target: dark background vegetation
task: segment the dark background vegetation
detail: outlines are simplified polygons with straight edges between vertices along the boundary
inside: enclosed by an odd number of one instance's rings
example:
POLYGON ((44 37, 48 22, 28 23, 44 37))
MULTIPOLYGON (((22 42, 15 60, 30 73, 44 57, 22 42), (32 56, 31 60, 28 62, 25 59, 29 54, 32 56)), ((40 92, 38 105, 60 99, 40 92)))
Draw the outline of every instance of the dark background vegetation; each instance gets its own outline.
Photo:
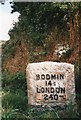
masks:
POLYGON ((33 3, 19 2, 18 4, 17 2, 12 4, 12 14, 16 11, 20 13, 19 20, 19 22, 14 24, 14 28, 9 31, 10 39, 10 40, 5 43, 2 48, 3 49, 2 60, 2 68, 3 72, 2 77, 2 87, 3 91, 2 106, 3 107, 2 114, 2 119, 11 120, 27 119, 40 118, 49 118, 47 119, 54 118, 80 118, 80 115, 81 111, 79 105, 80 107, 81 85, 81 73, 80 75, 81 69, 81 17, 81 2, 75 3, 50 3, 52 2, 46 3, 37 3, 39 2, 33 3), (26 67, 28 63, 33 62, 40 62, 43 61, 52 61, 65 62, 70 63, 75 65, 75 79, 76 85, 77 107, 71 103, 68 105, 67 110, 63 111, 60 111, 56 109, 51 110, 47 109, 48 108, 44 109, 39 108, 37 109, 27 104, 27 94, 26 71, 26 67), (60 44, 60 46, 66 51, 59 56, 59 53, 58 51, 56 55, 54 50, 58 50, 60 44), (68 44, 69 48, 70 49, 66 49, 68 44))

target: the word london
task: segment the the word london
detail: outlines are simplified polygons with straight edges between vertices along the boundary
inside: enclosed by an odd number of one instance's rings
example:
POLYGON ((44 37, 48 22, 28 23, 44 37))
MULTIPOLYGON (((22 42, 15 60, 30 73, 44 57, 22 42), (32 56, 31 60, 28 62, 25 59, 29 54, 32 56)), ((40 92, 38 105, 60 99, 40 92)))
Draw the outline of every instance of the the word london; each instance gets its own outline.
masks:
POLYGON ((63 105, 67 104, 67 103, 73 95, 74 97, 75 95, 75 90, 74 73, 74 65, 67 63, 50 62, 42 62, 38 63, 34 63, 28 64, 26 71, 27 77, 28 93, 28 103, 31 105, 48 105, 52 106, 59 105, 63 105))

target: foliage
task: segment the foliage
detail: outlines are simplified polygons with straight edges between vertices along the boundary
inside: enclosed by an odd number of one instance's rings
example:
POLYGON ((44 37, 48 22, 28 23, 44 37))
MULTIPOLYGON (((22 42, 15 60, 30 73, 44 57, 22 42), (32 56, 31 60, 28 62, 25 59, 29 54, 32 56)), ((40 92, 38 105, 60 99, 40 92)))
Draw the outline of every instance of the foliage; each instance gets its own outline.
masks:
POLYGON ((15 54, 15 47, 13 43, 8 41, 6 43, 2 45, 2 48, 3 52, 2 50, 3 54, 2 59, 4 62, 5 58, 9 58, 11 56, 12 58, 15 54))
MULTIPOLYGON (((59 42, 61 38, 62 40, 66 35, 66 38, 70 39, 69 36, 70 36, 69 33, 71 24, 70 21, 70 17, 72 18, 72 22, 74 26, 75 14, 78 12, 76 11, 80 11, 81 3, 81 2, 73 3, 67 2, 69 3, 64 2, 60 3, 46 2, 38 2, 34 3, 30 2, 14 2, 12 6, 12 13, 17 11, 18 12, 20 13, 19 20, 19 22, 14 24, 14 28, 9 31, 10 39, 11 39, 9 43, 6 43, 8 44, 4 46, 5 51, 4 54, 3 59, 6 58, 8 58, 11 54, 13 58, 14 57, 15 51, 15 46, 20 43, 21 43, 22 40, 27 42, 29 46, 29 50, 30 62, 34 61, 39 58, 38 57, 38 56, 34 55, 33 50, 34 52, 35 47, 40 46, 42 46, 42 53, 46 53, 44 54, 39 54, 39 56, 44 56, 45 54, 45 56, 49 54, 51 45, 49 44, 56 44, 57 39, 59 42), (50 39, 46 39, 50 35, 52 30, 53 30, 53 34, 57 33, 57 35, 52 38, 50 36, 50 39), (11 46, 11 50, 10 48, 11 46)), ((41 60, 42 62, 42 57, 39 57, 41 60)), ((36 51, 37 55, 39 52, 37 53, 36 51)))
MULTIPOLYGON (((31 61, 42 60, 44 55, 45 57, 51 50, 49 51, 50 48, 52 48, 51 44, 58 42, 58 41, 61 37, 58 36, 67 36, 65 35, 69 34, 69 30, 68 25, 70 28, 70 17, 72 17, 72 21, 74 24, 74 14, 80 9, 81 5, 81 3, 35 3, 15 2, 12 7, 13 8, 12 13, 16 11, 17 11, 20 13, 19 22, 17 23, 15 23, 14 28, 9 31, 9 34, 11 38, 10 42, 8 42, 3 46, 4 50, 3 57, 8 56, 6 57, 10 57, 10 55, 14 56, 15 52, 15 48, 16 44, 20 44, 22 40, 26 41, 28 43, 29 47, 29 53, 31 57, 31 61), (57 33, 55 37, 55 34, 52 38, 51 31, 53 28, 55 33, 57 33), (36 51, 36 47, 37 47, 40 46, 42 47, 42 50, 38 51, 36 51)), ((50 117, 54 119, 55 118, 79 118, 79 114, 77 111, 76 106, 71 103, 68 105, 66 110, 65 111, 61 111, 53 109, 51 110, 46 108, 44 109, 40 107, 39 109, 34 107, 29 106, 27 103, 27 90, 26 77, 25 73, 20 72, 14 75, 13 75, 9 73, 3 73, 2 78, 2 85, 3 91, 2 106, 3 108, 2 113, 2 119, 10 120, 29 119, 35 119, 33 118, 41 119, 46 118, 50 119, 50 117)), ((64 57, 69 58, 71 55, 73 51, 71 49, 67 51, 67 52, 64 56, 64 57)))
POLYGON ((22 120, 27 119, 31 120, 32 119, 53 119, 60 118, 58 119, 65 118, 79 118, 79 114, 77 110, 77 106, 73 104, 72 103, 72 102, 69 103, 67 107, 67 109, 61 110, 57 109, 57 107, 55 108, 50 108, 52 109, 45 107, 43 107, 39 106, 41 107, 29 106, 27 103, 27 93, 26 95, 27 90, 26 85, 26 81, 25 74, 20 72, 21 73, 18 73, 14 75, 8 74, 10 73, 5 73, 3 74, 2 83, 3 90, 2 105, 2 120, 4 119, 7 120, 15 120, 13 119, 17 120, 21 119, 22 120))
POLYGON ((4 94, 3 95, 2 102, 2 106, 4 110, 4 111, 10 109, 12 109, 12 111, 15 110, 17 110, 21 112, 27 110, 27 86, 26 88, 27 84, 26 81, 25 74, 20 72, 20 73, 15 74, 17 75, 12 75, 8 73, 4 73, 2 77, 2 86, 4 94))
MULTIPOLYGON (((50 52, 51 52, 50 48, 52 48, 51 44, 56 44, 56 40, 57 42, 64 38, 65 39, 69 41, 72 34, 69 31, 71 30, 72 31, 76 28, 74 28, 75 25, 74 24, 76 18, 75 17, 76 14, 79 10, 79 14, 81 10, 81 2, 73 2, 75 3, 67 2, 56 3, 50 2, 34 2, 36 3, 28 2, 14 2, 12 6, 12 13, 17 11, 18 12, 20 13, 19 20, 19 22, 14 24, 14 28, 9 31, 9 36, 10 34, 11 42, 12 40, 14 44, 15 40, 18 45, 18 41, 22 41, 22 40, 27 42, 29 46, 29 50, 30 62, 34 62, 33 61, 37 62, 37 60, 38 60, 42 61, 44 56, 45 58, 49 53, 50 52), (37 53, 37 51, 35 52, 35 47, 41 46, 42 48, 42 54, 39 54, 39 50, 37 53), (52 37, 51 32, 53 32, 53 37, 52 39, 51 35, 52 37), (73 26, 74 27, 72 29, 71 26, 73 26), (49 40, 47 37, 49 37, 50 36, 49 40), (56 35, 54 34, 57 33, 56 35), (23 40, 22 38, 23 35, 23 40), (43 54, 44 53, 46 54, 43 54)), ((70 56, 68 50, 67 55, 64 55, 65 57, 70 56)), ((74 33, 75 35, 73 36, 77 37, 77 35, 78 34, 74 33)), ((79 38, 75 38, 75 41, 79 40, 77 39, 79 38)))
POLYGON ((55 108, 40 107, 32 107, 30 106, 28 111, 28 115, 31 119, 34 118, 39 119, 37 118, 42 119, 50 119, 48 120, 53 119, 55 119, 60 118, 58 119, 65 118, 74 118, 78 119, 79 117, 79 111, 78 113, 76 104, 72 104, 71 100, 70 102, 64 110, 63 108, 63 110, 57 107, 55 108))
POLYGON ((4 97, 3 95, 3 101, 2 99, 3 103, 2 104, 3 108, 6 108, 7 109, 11 107, 11 108, 15 109, 19 109, 20 111, 24 110, 23 111, 27 109, 26 106, 27 108, 26 102, 27 104, 27 96, 25 96, 25 95, 18 92, 17 93, 13 93, 9 92, 10 93, 5 93, 4 97))
POLYGON ((7 91, 13 92, 17 91, 15 92, 20 91, 21 92, 26 90, 26 85, 27 87, 26 82, 25 73, 20 72, 18 73, 15 75, 14 75, 7 73, 3 73, 2 78, 2 85, 3 89, 7 91), (21 88, 21 89, 20 90, 20 88, 21 88))
POLYGON ((34 45, 43 45, 43 41, 46 34, 49 33, 50 28, 52 28, 52 26, 56 26, 60 28, 61 30, 63 29, 64 34, 67 30, 66 28, 68 19, 65 19, 64 16, 68 14, 67 10, 64 10, 60 8, 58 4, 50 3, 23 3, 19 2, 21 3, 13 3, 15 4, 11 7, 13 8, 12 12, 17 11, 20 13, 19 21, 15 26, 13 30, 10 30, 9 35, 10 33, 11 38, 14 37, 14 33, 15 35, 26 34, 27 34, 29 38, 29 41, 27 41, 31 44, 32 43, 34 45))

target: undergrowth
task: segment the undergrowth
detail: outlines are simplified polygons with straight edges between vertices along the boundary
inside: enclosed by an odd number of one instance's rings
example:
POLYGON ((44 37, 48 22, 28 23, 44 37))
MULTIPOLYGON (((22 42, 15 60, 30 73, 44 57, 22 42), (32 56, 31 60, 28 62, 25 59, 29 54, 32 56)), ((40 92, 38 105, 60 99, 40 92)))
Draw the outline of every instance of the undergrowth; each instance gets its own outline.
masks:
POLYGON ((2 80, 2 91, 3 89, 2 94, 3 92, 2 97, 2 120, 23 120, 27 119, 29 120, 34 119, 32 120, 39 119, 49 119, 47 120, 53 119, 53 120, 57 118, 61 119, 62 118, 74 118, 79 119, 79 113, 76 105, 71 102, 68 105, 66 109, 62 110, 56 109, 58 108, 53 109, 52 107, 52 109, 41 107, 30 106, 28 105, 27 88, 27 84, 25 74, 21 72, 18 73, 14 75, 7 73, 3 73, 2 80))

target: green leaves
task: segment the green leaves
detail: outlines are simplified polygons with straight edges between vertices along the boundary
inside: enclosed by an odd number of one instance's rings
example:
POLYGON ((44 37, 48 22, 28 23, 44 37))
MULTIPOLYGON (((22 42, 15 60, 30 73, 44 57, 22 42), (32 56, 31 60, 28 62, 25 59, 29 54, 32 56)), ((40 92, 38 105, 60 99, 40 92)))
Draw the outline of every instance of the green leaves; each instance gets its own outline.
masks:
MULTIPOLYGON (((14 3, 13 8, 13 10, 18 10, 16 11, 20 12, 19 22, 14 27, 14 31, 12 30, 10 31, 10 35, 12 39, 13 34, 19 36, 23 33, 29 37, 30 43, 32 42, 35 46, 37 45, 38 47, 38 42, 40 45, 41 41, 42 38, 42 42, 43 41, 42 37, 46 35, 49 31, 52 26, 60 26, 58 27, 62 26, 64 19, 64 15, 68 14, 67 13, 67 11, 63 9, 60 8, 66 7, 63 3, 63 5, 58 4, 50 3, 40 3, 36 2, 38 3, 14 3), (17 32, 18 30, 18 34, 17 32), (19 33, 20 31, 20 35, 19 33)), ((65 22, 64 25, 65 27, 65 22)))
POLYGON ((8 73, 4 73, 2 77, 2 85, 4 89, 4 90, 13 92, 17 91, 15 92, 19 91, 19 93, 21 89, 21 91, 25 91, 27 87, 26 78, 25 79, 25 74, 21 72, 20 72, 15 75, 10 74, 8 73))
POLYGON ((2 118, 8 120, 14 120, 15 117, 16 119, 16 120, 20 119, 24 119, 25 118, 24 113, 21 112, 26 111, 27 111, 28 107, 27 102, 27 85, 26 81, 25 74, 21 72, 18 73, 14 75, 8 73, 4 73, 2 77, 2 87, 3 91, 2 102, 2 118))

